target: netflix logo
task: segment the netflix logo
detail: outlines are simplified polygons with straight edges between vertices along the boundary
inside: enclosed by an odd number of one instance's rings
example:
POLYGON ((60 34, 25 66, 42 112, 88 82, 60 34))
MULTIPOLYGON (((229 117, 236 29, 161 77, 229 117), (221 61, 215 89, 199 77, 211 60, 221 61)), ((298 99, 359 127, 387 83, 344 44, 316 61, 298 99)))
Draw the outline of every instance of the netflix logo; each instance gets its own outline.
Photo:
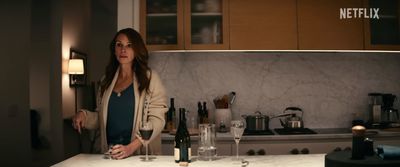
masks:
POLYGON ((340 19, 355 19, 364 18, 369 19, 367 18, 375 19, 379 19, 379 13, 378 15, 379 9, 380 8, 340 8, 340 19))

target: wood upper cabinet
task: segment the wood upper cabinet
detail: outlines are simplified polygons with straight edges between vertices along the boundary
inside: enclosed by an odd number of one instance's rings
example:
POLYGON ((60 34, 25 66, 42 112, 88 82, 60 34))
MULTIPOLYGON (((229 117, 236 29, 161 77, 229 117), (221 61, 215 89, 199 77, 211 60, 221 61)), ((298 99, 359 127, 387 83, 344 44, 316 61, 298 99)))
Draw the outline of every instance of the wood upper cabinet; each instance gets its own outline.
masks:
POLYGON ((400 50, 400 1, 398 0, 385 1, 381 0, 364 0, 364 8, 379 8, 378 15, 380 19, 374 18, 366 19, 364 23, 365 31, 364 30, 365 36, 365 49, 372 50, 400 50))
POLYGON ((185 49, 229 49, 229 33, 228 22, 229 24, 228 0, 186 0, 185 3, 185 14, 184 18, 185 28, 185 49))
POLYGON ((140 21, 140 31, 150 51, 151 50, 199 49, 229 49, 228 8, 228 0, 145 0, 141 0, 140 3, 141 16, 140 21))
POLYGON ((167 50, 182 49, 184 48, 183 31, 183 0, 171 0, 167 1, 163 0, 140 0, 140 32, 149 50, 167 50))
POLYGON ((230 49, 238 50, 251 49, 270 49, 274 50, 279 49, 289 49, 293 50, 297 49, 297 35, 296 0, 253 0, 249 1, 241 0, 230 0, 229 4, 230 16, 230 49))
POLYGON ((207 50, 216 49, 223 50, 227 49, 238 50, 360 50, 367 49, 400 50, 400 0, 385 1, 381 0, 253 0, 249 1, 241 0, 140 0, 140 31, 147 45, 150 50, 169 50, 198 49, 207 50), (380 8, 379 19, 354 18, 340 19, 340 8, 380 8))
POLYGON ((364 49, 364 38, 363 23, 364 19, 340 19, 340 8, 361 8, 363 5, 361 0, 326 0, 322 1, 318 0, 297 0, 298 14, 298 41, 300 50, 360 50, 364 49))

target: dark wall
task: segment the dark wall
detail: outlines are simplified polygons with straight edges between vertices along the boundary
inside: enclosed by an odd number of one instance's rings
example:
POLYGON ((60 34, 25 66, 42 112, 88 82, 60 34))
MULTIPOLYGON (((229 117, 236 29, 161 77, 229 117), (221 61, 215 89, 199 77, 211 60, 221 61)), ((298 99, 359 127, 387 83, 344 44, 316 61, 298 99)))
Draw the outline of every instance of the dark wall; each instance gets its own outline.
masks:
POLYGON ((63 149, 62 145, 58 144, 63 142, 62 122, 61 95, 61 48, 62 32, 63 4, 63 0, 31 0, 31 31, 30 35, 31 49, 29 63, 29 85, 30 99, 29 103, 31 109, 35 109, 40 114, 39 135, 41 138, 40 142, 42 145, 37 149, 32 149, 32 161, 31 166, 47 166, 63 159, 63 149))
MULTIPOLYGON (((55 163, 65 159, 65 149, 63 143, 66 136, 63 131, 62 104, 62 91, 61 87, 62 75, 61 64, 62 60, 63 8, 64 0, 1 0, 0 5, 0 35, 2 39, 0 43, 1 58, 0 65, 0 135, 0 147, 8 152, 1 153, 0 166, 32 166, 32 161, 30 129, 30 113, 31 103, 38 107, 39 112, 47 110, 40 116, 47 132, 51 150, 49 154, 43 155, 43 159, 48 159, 48 163, 55 163)), ((117 29, 117 1, 90 0, 90 24, 89 45, 84 49, 88 51, 89 74, 89 81, 99 80, 109 56, 108 46, 110 41, 117 29)))
POLYGON ((117 1, 101 0, 92 0, 91 6, 92 12, 91 23, 90 50, 89 63, 90 75, 89 77, 91 81, 95 81, 99 80, 104 73, 106 65, 108 61, 110 53, 109 49, 109 45, 111 41, 117 30, 117 1))
POLYGON ((0 66, 0 93, 0 147, 3 151, 1 154, 0 162, 1 166, 27 166, 30 162, 31 157, 30 146, 30 137, 29 92, 29 76, 30 34, 30 0, 20 0, 16 1, 10 0, 0 1, 0 21, 1 19, 0 34, 1 38, 0 43, 0 53, 1 57, 0 66))

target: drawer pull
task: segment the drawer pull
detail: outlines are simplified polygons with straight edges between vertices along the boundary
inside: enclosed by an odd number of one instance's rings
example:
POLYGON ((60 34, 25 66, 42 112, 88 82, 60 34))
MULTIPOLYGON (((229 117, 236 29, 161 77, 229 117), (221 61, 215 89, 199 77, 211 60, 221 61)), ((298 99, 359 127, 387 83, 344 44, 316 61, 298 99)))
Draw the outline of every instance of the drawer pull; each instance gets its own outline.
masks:
POLYGON ((265 155, 266 153, 264 149, 260 149, 257 153, 259 155, 265 155))
POLYGON ((296 148, 293 149, 289 152, 292 154, 299 154, 299 150, 296 148))
POLYGON ((303 148, 301 151, 302 154, 309 154, 309 152, 310 152, 308 148, 303 148))
POLYGON ((337 152, 338 152, 342 150, 340 147, 337 147, 332 151, 337 152))
POLYGON ((255 155, 255 151, 251 149, 247 151, 246 154, 250 156, 255 155))

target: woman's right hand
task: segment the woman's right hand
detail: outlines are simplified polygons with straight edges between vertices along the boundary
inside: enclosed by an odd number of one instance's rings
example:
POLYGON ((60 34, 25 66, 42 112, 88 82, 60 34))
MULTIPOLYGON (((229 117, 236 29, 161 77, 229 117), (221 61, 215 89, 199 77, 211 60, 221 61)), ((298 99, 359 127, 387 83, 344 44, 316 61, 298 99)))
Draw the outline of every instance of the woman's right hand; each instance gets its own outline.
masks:
POLYGON ((73 117, 72 122, 72 126, 73 124, 74 129, 78 130, 78 133, 81 134, 81 129, 85 127, 84 123, 85 119, 85 115, 84 113, 80 111, 81 112, 79 112, 73 117))

